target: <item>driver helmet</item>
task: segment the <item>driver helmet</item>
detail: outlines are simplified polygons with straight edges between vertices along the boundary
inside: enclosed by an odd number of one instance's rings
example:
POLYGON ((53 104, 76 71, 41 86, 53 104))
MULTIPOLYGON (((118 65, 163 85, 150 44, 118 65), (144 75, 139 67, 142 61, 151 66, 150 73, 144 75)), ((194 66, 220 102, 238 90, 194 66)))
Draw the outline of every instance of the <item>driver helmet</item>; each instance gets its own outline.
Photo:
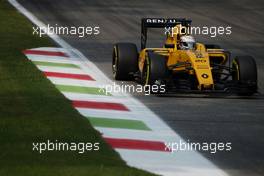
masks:
POLYGON ((192 36, 188 35, 184 35, 186 36, 181 36, 180 39, 180 46, 179 44, 180 49, 185 50, 190 50, 195 49, 195 44, 196 44, 195 40, 192 36))

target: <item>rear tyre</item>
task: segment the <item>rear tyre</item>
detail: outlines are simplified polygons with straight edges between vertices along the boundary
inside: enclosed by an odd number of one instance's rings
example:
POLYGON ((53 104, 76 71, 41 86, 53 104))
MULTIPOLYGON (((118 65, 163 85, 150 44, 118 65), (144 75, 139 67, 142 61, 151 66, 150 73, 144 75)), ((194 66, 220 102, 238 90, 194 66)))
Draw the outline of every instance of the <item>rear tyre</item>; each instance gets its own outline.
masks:
POLYGON ((153 52, 147 52, 148 55, 145 62, 143 69, 142 76, 141 75, 142 80, 142 84, 150 89, 151 93, 164 93, 165 91, 165 80, 168 76, 167 61, 166 57, 155 53, 153 52))
POLYGON ((253 57, 249 56, 238 56, 240 57, 236 57, 233 61, 232 67, 233 71, 232 76, 233 81, 237 82, 238 85, 240 90, 238 94, 241 95, 251 95, 257 92, 257 87, 258 89, 257 82, 257 68, 256 63, 253 57))
POLYGON ((136 45, 132 43, 118 43, 114 45, 112 61, 112 66, 113 76, 115 80, 133 80, 133 74, 138 71, 138 53, 136 45))

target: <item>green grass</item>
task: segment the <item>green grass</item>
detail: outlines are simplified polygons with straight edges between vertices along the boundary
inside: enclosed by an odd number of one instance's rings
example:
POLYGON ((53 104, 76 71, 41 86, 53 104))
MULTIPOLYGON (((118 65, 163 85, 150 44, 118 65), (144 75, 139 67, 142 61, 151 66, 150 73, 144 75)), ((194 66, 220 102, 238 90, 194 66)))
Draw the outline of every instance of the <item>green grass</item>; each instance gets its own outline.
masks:
POLYGON ((134 176, 139 175, 146 176, 152 174, 126 166, 125 162, 120 159, 119 155, 106 144, 102 139, 99 133, 92 128, 87 118, 83 117, 75 110, 71 107, 71 102, 65 99, 62 95, 37 69, 34 64, 27 60, 21 51, 25 49, 34 48, 42 46, 51 46, 55 45, 46 37, 40 38, 32 35, 32 24, 24 17, 15 10, 4 0, 0 0, 0 152, 0 175, 31 176, 41 175, 46 176, 91 176, 95 175, 110 176, 134 176), (100 150, 79 154, 73 151, 50 151, 40 154, 36 151, 32 151, 32 142, 43 142, 48 140, 66 142, 100 142, 100 150))

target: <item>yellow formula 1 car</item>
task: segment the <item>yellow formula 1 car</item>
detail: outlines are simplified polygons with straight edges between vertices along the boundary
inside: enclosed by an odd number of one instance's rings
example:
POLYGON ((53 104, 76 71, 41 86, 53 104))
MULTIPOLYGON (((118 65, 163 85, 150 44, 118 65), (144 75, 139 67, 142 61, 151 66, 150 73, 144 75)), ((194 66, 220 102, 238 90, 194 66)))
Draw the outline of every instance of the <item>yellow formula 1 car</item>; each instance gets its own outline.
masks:
POLYGON ((148 18, 142 19, 141 46, 141 51, 138 53, 136 45, 131 43, 118 43, 114 45, 113 54, 112 67, 115 80, 139 80, 143 85, 156 86, 166 86, 166 92, 174 91, 179 92, 234 92, 241 95, 251 95, 257 92, 257 70, 255 60, 250 56, 240 56, 230 59, 230 52, 226 51, 215 45, 208 45, 195 42, 194 38, 186 32, 182 32, 182 29, 189 29, 192 21, 182 18, 170 19, 148 18), (146 48, 147 34, 148 28, 161 28, 166 29, 171 28, 172 32, 166 35, 165 43, 162 48, 146 48))

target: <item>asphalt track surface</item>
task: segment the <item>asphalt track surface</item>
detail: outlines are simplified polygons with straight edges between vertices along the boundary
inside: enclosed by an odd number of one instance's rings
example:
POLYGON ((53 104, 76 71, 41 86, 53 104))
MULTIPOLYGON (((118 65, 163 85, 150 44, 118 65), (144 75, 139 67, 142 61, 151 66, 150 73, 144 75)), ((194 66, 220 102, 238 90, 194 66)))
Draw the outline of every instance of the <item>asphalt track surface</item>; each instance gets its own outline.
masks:
MULTIPOLYGON (((140 41, 140 19, 143 17, 182 17, 191 18, 195 26, 232 26, 232 34, 228 36, 220 36, 213 38, 206 36, 197 36, 198 40, 203 42, 220 44, 223 48, 228 49, 236 55, 247 54, 255 57, 258 65, 259 83, 259 91, 264 93, 264 26, 263 22, 264 16, 264 1, 260 0, 255 1, 245 0, 223 0, 219 1, 201 0, 177 0, 165 0, 161 1, 155 0, 148 1, 136 0, 112 0, 107 1, 99 0, 95 1, 81 0, 19 0, 22 4, 42 21, 47 24, 54 25, 56 24, 64 26, 100 26, 100 35, 81 38, 74 36, 62 36, 66 41, 86 55, 92 61, 107 75, 112 79, 111 74, 111 61, 112 47, 114 43, 127 41, 136 43, 139 47, 140 41)), ((249 98, 208 96, 204 95, 180 95, 164 97, 135 95, 140 100, 159 116, 172 128, 185 139, 195 142, 232 142, 232 148, 231 152, 217 152, 215 155, 208 152, 202 152, 203 155, 227 173, 234 176, 240 176, 244 175, 257 176, 264 175, 264 95, 259 95, 249 98)), ((160 45, 154 37, 152 43, 159 47, 160 45)))

